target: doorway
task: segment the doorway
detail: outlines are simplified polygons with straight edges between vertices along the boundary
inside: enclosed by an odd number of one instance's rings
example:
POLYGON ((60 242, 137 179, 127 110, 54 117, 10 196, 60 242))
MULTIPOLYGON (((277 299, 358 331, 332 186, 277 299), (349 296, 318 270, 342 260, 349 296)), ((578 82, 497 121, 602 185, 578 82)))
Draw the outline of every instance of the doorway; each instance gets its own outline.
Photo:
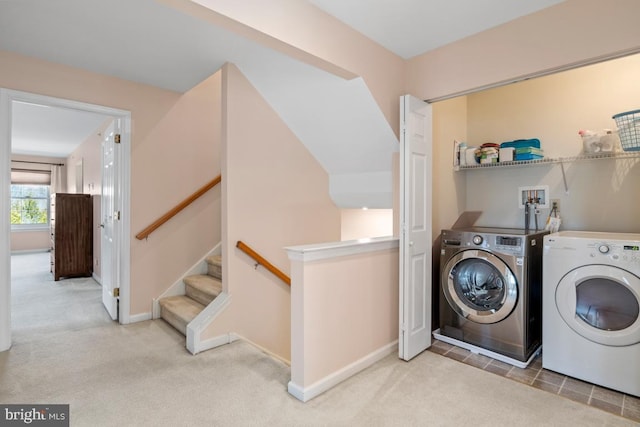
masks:
POLYGON ((112 255, 111 259, 99 258, 102 270, 108 269, 114 285, 119 288, 119 323, 125 324, 130 322, 129 260, 130 222, 129 212, 130 200, 130 140, 131 118, 130 112, 107 107, 23 92, 4 89, 0 89, 0 150, 2 154, 0 164, 0 238, 3 243, 0 247, 0 352, 11 347, 11 255, 10 242, 11 230, 9 214, 10 210, 10 183, 12 132, 12 114, 15 103, 27 103, 48 107, 55 107, 83 112, 95 113, 113 117, 120 125, 119 151, 117 167, 114 171, 114 196, 113 205, 119 214, 119 221, 114 225, 112 255))

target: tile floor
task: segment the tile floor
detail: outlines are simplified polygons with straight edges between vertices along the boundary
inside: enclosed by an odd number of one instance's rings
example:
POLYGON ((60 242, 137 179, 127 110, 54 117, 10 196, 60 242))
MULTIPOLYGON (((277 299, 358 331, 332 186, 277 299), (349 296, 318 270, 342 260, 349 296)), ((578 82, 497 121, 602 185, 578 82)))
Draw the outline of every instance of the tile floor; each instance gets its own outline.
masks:
POLYGON ((636 422, 640 422, 640 398, 632 396, 585 382, 550 371, 542 368, 542 361, 541 356, 536 357, 527 368, 522 369, 486 356, 473 353, 468 350, 441 341, 435 340, 429 350, 447 357, 531 386, 543 390, 580 402, 623 417, 636 422))

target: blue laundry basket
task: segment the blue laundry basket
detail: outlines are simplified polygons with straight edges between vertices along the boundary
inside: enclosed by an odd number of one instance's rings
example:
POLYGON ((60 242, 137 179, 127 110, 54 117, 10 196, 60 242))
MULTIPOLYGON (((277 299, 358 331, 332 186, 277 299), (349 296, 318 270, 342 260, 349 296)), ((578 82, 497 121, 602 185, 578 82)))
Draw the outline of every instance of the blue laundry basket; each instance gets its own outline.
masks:
POLYGON ((617 127, 623 151, 640 151, 640 110, 635 110, 617 114, 612 117, 615 120, 617 127))

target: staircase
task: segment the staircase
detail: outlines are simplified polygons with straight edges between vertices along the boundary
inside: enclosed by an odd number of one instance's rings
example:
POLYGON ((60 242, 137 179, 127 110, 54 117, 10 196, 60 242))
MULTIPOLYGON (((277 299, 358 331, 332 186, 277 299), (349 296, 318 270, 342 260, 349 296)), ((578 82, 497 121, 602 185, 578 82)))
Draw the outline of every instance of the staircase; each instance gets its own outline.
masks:
POLYGON ((183 279, 185 286, 185 295, 171 296, 159 300, 161 318, 170 324, 184 335, 187 335, 187 325, 210 303, 222 292, 222 281, 221 256, 217 255, 207 256, 205 260, 207 264, 207 274, 201 274, 188 276, 183 279))

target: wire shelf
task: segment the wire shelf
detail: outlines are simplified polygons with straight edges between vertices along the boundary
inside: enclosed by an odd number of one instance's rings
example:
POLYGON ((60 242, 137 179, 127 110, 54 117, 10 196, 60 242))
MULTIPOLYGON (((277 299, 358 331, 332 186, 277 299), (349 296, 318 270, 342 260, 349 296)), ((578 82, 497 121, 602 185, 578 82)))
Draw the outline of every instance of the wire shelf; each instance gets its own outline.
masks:
POLYGON ((640 152, 607 152, 605 153, 600 153, 588 154, 570 157, 550 158, 546 158, 530 160, 501 162, 485 164, 479 164, 467 166, 458 166, 454 168, 457 171, 476 170, 481 169, 511 168, 517 167, 541 166, 581 161, 608 159, 640 158, 640 152))

